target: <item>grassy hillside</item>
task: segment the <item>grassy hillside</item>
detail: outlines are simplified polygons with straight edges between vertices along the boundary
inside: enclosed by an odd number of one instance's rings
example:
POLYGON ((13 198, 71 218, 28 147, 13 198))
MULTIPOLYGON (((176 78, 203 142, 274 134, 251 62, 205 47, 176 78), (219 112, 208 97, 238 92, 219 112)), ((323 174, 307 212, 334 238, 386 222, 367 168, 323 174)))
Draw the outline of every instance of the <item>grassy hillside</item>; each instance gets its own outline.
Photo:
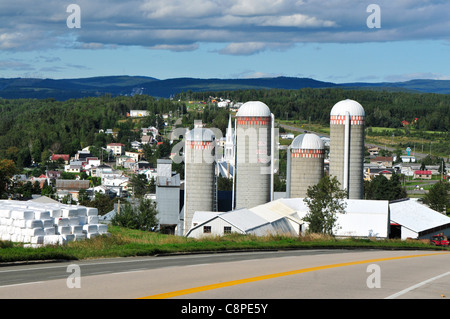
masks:
POLYGON ((232 234, 218 237, 206 237, 202 239, 195 239, 127 229, 115 226, 109 226, 110 236, 105 235, 91 239, 69 243, 63 246, 49 246, 38 248, 23 248, 23 244, 14 244, 10 242, 0 242, 0 262, 6 262, 40 260, 78 260, 90 258, 122 257, 139 256, 148 256, 162 254, 185 253, 216 252, 247 250, 307 249, 352 249, 356 248, 373 249, 429 249, 450 250, 446 248, 435 247, 421 241, 354 239, 341 239, 320 235, 310 235, 299 237, 281 236, 260 236, 232 234))

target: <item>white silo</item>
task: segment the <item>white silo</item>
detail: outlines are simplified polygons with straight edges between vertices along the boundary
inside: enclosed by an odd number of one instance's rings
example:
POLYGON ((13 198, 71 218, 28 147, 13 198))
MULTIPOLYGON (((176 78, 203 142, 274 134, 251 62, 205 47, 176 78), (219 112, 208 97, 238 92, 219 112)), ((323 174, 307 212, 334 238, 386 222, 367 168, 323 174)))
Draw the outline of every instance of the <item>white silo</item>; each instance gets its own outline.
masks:
POLYGON ((235 188, 235 208, 251 208, 268 202, 273 199, 273 164, 274 144, 272 140, 274 135, 274 122, 273 115, 267 105, 259 101, 249 101, 242 105, 236 115, 235 133, 236 143, 236 173, 234 186, 235 188))
POLYGON ((286 187, 287 197, 292 198, 302 198, 306 197, 308 187, 316 185, 324 175, 324 144, 321 138, 315 134, 308 133, 298 135, 293 141, 288 149, 287 156, 287 178, 286 187))
POLYGON ((185 164, 184 211, 184 231, 185 235, 190 230, 193 215, 197 211, 216 211, 216 195, 217 195, 215 167, 215 135, 210 129, 200 128, 195 128, 186 134, 185 141, 185 164))
POLYGON ((335 176, 341 184, 343 190, 348 190, 348 199, 363 199, 363 176, 364 154, 364 136, 365 114, 364 108, 358 102, 348 99, 339 102, 334 105, 330 114, 330 153, 329 176, 335 176))

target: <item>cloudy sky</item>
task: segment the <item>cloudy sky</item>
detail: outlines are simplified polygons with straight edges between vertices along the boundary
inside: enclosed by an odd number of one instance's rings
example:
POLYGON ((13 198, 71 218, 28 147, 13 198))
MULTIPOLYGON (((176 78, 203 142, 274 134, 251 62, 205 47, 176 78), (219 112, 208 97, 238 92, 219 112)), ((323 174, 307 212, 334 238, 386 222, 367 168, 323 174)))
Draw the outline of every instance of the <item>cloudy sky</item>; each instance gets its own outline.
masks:
POLYGON ((67 0, 0 0, 0 77, 68 78, 113 75, 141 75, 164 79, 178 77, 217 78, 241 78, 275 76, 309 77, 320 80, 341 83, 353 81, 379 82, 384 81, 403 81, 415 78, 450 79, 450 0, 199 0, 67 0), (72 11, 71 4, 75 4, 79 10, 72 11))

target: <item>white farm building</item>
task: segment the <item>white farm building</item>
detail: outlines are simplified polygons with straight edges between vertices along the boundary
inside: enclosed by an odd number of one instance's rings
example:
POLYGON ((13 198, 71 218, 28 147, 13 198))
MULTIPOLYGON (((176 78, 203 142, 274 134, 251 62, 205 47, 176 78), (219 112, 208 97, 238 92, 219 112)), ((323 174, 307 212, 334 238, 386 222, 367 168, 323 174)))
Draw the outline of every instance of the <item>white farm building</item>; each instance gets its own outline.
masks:
MULTIPOLYGON (((414 200, 406 200, 391 202, 384 200, 366 200, 346 199, 346 213, 338 215, 337 224, 333 234, 338 237, 374 237, 382 239, 393 238, 413 238, 417 239, 428 238, 437 233, 443 233, 450 237, 450 217, 441 214, 414 200)), ((260 236, 271 234, 284 234, 296 236, 300 235, 306 231, 308 227, 307 223, 302 220, 308 212, 308 208, 302 198, 281 198, 249 209, 240 209, 227 212, 212 212, 208 211, 196 212, 193 217, 190 231, 186 234, 187 237, 198 238, 210 235, 221 235, 229 233, 252 234, 260 236)))

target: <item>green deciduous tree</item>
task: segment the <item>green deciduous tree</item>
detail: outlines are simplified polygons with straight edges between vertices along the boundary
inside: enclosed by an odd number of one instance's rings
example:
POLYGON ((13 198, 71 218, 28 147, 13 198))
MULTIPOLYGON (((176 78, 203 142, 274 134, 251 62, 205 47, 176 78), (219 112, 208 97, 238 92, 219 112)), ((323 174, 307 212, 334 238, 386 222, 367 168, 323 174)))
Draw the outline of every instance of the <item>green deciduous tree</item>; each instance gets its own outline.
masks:
POLYGON ((10 179, 15 173, 16 169, 13 161, 12 160, 4 159, 0 159, 0 199, 6 193, 6 189, 10 179))
POLYGON ((387 178, 383 175, 378 175, 374 177, 372 181, 366 181, 364 187, 365 199, 370 200, 393 200, 405 198, 407 197, 406 191, 401 184, 400 175, 395 173, 393 173, 390 179, 387 178))
POLYGON ((308 231, 312 233, 321 233, 331 235, 333 234, 333 230, 337 225, 337 218, 338 214, 345 214, 346 204, 344 200, 347 196, 347 192, 341 189, 340 184, 335 177, 324 176, 317 184, 308 188, 307 195, 304 199, 304 201, 309 208, 309 211, 303 219, 305 221, 309 224, 308 231))

